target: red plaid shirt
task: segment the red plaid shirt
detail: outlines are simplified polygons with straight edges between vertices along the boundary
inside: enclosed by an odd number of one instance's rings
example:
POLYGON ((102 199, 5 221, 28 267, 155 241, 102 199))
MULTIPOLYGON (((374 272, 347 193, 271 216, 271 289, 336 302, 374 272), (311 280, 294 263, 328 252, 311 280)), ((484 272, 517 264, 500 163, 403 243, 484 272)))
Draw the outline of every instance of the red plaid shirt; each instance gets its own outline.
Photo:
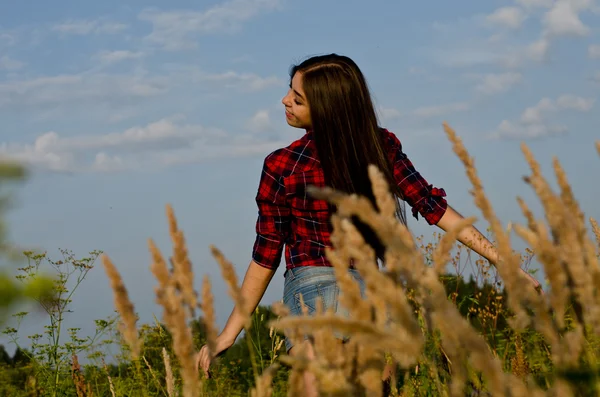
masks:
MULTIPOLYGON (((330 213, 326 201, 314 199, 307 195, 306 187, 310 185, 324 187, 324 176, 310 132, 287 147, 275 151, 267 156, 264 163, 257 195, 258 215, 256 226, 257 235, 253 249, 252 259, 264 268, 275 269, 280 265, 284 244, 285 248, 286 268, 304 266, 331 266, 325 255, 325 248, 331 245, 330 239, 331 229, 329 221, 330 213)), ((413 216, 418 219, 419 212, 429 224, 436 224, 446 211, 447 204, 444 190, 433 187, 419 174, 402 150, 401 143, 395 135, 387 130, 383 129, 388 145, 390 159, 394 165, 394 176, 403 193, 405 201, 412 207, 413 216)))

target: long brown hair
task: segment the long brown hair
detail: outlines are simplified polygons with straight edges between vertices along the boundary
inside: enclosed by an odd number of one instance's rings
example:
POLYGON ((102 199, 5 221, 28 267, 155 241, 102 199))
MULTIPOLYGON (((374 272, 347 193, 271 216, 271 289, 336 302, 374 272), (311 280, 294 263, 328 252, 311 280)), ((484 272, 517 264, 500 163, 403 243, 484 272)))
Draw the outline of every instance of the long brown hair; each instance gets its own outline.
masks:
MULTIPOLYGON (((369 198, 377 209, 368 174, 368 165, 373 164, 382 171, 398 203, 396 216, 406 225, 405 205, 399 202, 403 195, 394 179, 393 167, 387 153, 385 140, 378 121, 366 80, 356 63, 348 57, 335 54, 328 54, 309 58, 290 69, 291 79, 298 72, 302 73, 304 90, 307 100, 311 117, 313 133, 318 156, 324 172, 326 185, 347 193, 355 193, 369 198)), ((384 247, 372 229, 354 217, 354 223, 368 243, 375 249, 377 257, 383 259, 384 247)))

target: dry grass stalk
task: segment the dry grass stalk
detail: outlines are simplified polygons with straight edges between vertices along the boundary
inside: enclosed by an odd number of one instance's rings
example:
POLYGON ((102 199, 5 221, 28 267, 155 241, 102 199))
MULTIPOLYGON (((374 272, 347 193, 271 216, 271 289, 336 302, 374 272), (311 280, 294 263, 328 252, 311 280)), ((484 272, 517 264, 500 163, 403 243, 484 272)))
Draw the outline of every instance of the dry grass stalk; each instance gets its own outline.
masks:
POLYGON ((523 349, 522 344, 522 340, 520 336, 517 336, 515 343, 515 350, 516 354, 511 360, 512 373, 516 376, 522 379, 526 378, 530 371, 523 349))
POLYGON ((103 368, 107 377, 109 384, 109 388, 112 397, 116 397, 115 389, 114 386, 112 378, 110 375, 108 368, 103 358, 102 360, 103 368))
POLYGON ((444 122, 443 127, 449 139, 453 145, 453 150, 462 162, 466 170, 467 175, 473 187, 472 193, 476 205, 482 212, 485 219, 490 223, 491 229, 497 241, 497 248, 501 259, 496 267, 508 290, 513 292, 509 295, 508 304, 515 313, 516 317, 512 325, 519 330, 530 324, 531 320, 522 305, 530 302, 536 310, 545 310, 542 300, 531 288, 518 288, 519 284, 524 286, 523 277, 520 273, 520 260, 513 252, 508 235, 502 226, 484 192, 483 185, 477 174, 473 159, 469 155, 462 141, 448 124, 444 122))
POLYGON ((76 354, 72 354, 72 378, 76 388, 77 397, 93 397, 93 393, 90 385, 86 383, 85 378, 81 370, 81 367, 78 361, 78 358, 76 354))
POLYGON ((285 356, 281 357, 281 361, 292 368, 288 381, 288 396, 305 397, 303 377, 302 377, 306 371, 313 373, 317 381, 320 393, 329 396, 345 396, 352 395, 355 390, 344 373, 340 368, 333 368, 327 365, 323 360, 318 357, 314 359, 309 359, 302 354, 293 357, 289 356, 285 356))
POLYGON ((572 190, 569 184, 564 170, 557 159, 554 159, 553 164, 560 189, 562 201, 566 210, 565 217, 569 217, 573 224, 573 233, 564 232, 565 238, 564 246, 566 250, 565 254, 569 259, 568 270, 574 282, 574 292, 580 305, 585 309, 582 314, 589 317, 582 321, 582 326, 590 325, 596 332, 600 332, 600 302, 596 297, 594 278, 600 278, 599 262, 593 259, 593 243, 588 237, 585 222, 585 217, 574 197, 572 190), (587 251, 592 257, 579 254, 587 251), (579 261, 573 258, 582 258, 579 261))
POLYGON ((195 317, 195 309, 198 304, 197 295, 194 289, 193 284, 194 280, 192 266, 191 262, 189 258, 186 244, 183 232, 179 230, 173 209, 170 205, 166 205, 166 210, 169 226, 169 230, 173 247, 173 254, 171 261, 173 268, 172 278, 180 291, 185 302, 188 308, 190 317, 195 317))
POLYGON ((171 283, 171 275, 164 259, 158 248, 152 239, 148 239, 148 245, 152 260, 151 265, 151 270, 153 274, 157 280, 159 284, 155 288, 155 293, 157 294, 157 298, 162 300, 164 293, 171 283))
POLYGON ((524 201, 521 197, 517 197, 517 201, 521 209, 521 210, 525 217, 528 222, 528 226, 530 230, 534 233, 538 233, 539 231, 539 227, 540 227, 534 216, 532 212, 524 201))
MULTIPOLYGON (((406 335, 406 342, 411 344, 416 349, 420 349, 423 343, 421 329, 412 314, 413 310, 404 292, 396 287, 391 277, 379 271, 373 258, 374 253, 357 230, 347 219, 340 223, 339 229, 347 236, 344 240, 346 245, 338 247, 355 258, 355 265, 365 282, 367 299, 361 302, 363 306, 353 306, 363 313, 368 321, 372 321, 382 329, 390 326, 399 335, 406 335)), ((409 353, 411 349, 407 349, 408 354, 397 358, 409 366, 414 360, 414 354, 409 353)), ((347 293, 346 288, 341 288, 343 293, 347 293)))
POLYGON ((165 368, 165 381, 166 385, 167 393, 169 397, 175 397, 176 395, 175 391, 174 378, 169 355, 166 349, 163 346, 162 351, 163 360, 165 368))
POLYGON ((161 384, 157 377, 155 372, 152 367, 144 355, 142 358, 152 377, 155 383, 160 390, 164 393, 164 389, 163 389, 161 384))
POLYGON ((440 240, 432 256, 432 259, 434 264, 434 268, 438 274, 443 274, 450 259, 450 253, 457 240, 458 237, 463 230, 475 223, 475 217, 469 217, 461 220, 457 227, 447 232, 440 240))
POLYGON ((203 318, 203 322, 205 326, 207 343, 210 352, 216 352, 216 341, 218 333, 215 325, 216 321, 216 317, 214 309, 214 298, 211 291, 211 286, 209 277, 205 276, 203 280, 202 289, 202 299, 201 308, 204 314, 203 318))
POLYGON ((585 217, 575 198, 571 187, 568 181, 567 176, 558 159, 555 157, 553 160, 553 166, 559 187, 561 191, 560 197, 563 205, 568 212, 570 213, 571 217, 575 224, 578 239, 582 242, 585 237, 586 232, 585 223, 585 217))
POLYGON ((560 342, 557 330, 564 328, 564 316, 567 305, 569 293, 568 289, 564 287, 567 283, 567 279, 566 275, 563 271, 558 250, 552 243, 549 238, 547 230, 542 227, 538 228, 538 234, 520 225, 515 225, 514 229, 517 234, 525 240, 534 251, 544 266, 545 271, 551 291, 549 298, 550 305, 556 314, 555 319, 557 323, 555 326, 552 319, 546 312, 538 312, 536 317, 543 317, 543 323, 537 323, 537 328, 551 345, 555 345, 560 342))
MULTIPOLYGON (((314 340, 313 346, 321 365, 325 368, 329 367, 334 370, 339 367, 343 367, 345 363, 344 347, 338 341, 332 329, 328 327, 324 327, 313 331, 312 336, 314 340)), ((318 316, 325 312, 322 299, 317 299, 316 309, 315 311, 318 316)), ((332 307, 327 310, 328 313, 332 314, 334 308, 332 307)))
POLYGON ((245 319, 245 328, 248 329, 251 324, 251 312, 247 309, 238 281, 237 275, 233 264, 225 258, 225 256, 216 247, 211 245, 210 248, 213 256, 220 266, 223 277, 229 288, 229 294, 233 300, 236 306, 242 313, 245 319))
MULTIPOLYGON (((378 210, 366 198, 345 194, 329 189, 310 188, 309 194, 337 205, 338 213, 333 216, 332 248, 325 251, 334 269, 340 290, 339 303, 350 310, 350 318, 345 318, 324 309, 319 300, 315 316, 290 316, 289 309, 280 303, 272 307, 279 318, 269 325, 280 329, 297 345, 302 344, 304 333, 314 337, 315 359, 310 359, 304 354, 280 357, 281 362, 291 366, 288 396, 303 395, 302 373, 309 371, 315 375, 321 392, 331 396, 364 395, 381 395, 381 375, 386 353, 404 368, 430 360, 424 355, 425 333, 441 332, 440 350, 446 359, 453 377, 449 387, 436 380, 440 393, 455 396, 464 395, 466 383, 475 374, 481 374, 491 395, 519 395, 535 397, 547 394, 528 380, 530 371, 520 337, 515 343, 516 355, 512 360, 513 373, 505 373, 499 358, 494 355, 484 339, 460 313, 449 297, 439 276, 451 260, 450 252, 460 231, 474 222, 474 218, 466 219, 440 239, 437 249, 430 249, 434 263, 430 268, 407 228, 394 217, 395 203, 382 174, 372 166, 369 170, 378 210), (372 250, 349 220, 354 215, 374 229, 386 247, 384 267, 379 270, 372 250), (363 298, 358 284, 348 271, 351 262, 365 280, 366 291, 363 298), (343 345, 335 340, 333 330, 349 336, 349 342, 343 345), (417 303, 424 322, 419 324, 411 305, 417 303)), ((446 132, 471 181, 475 200, 496 237, 501 260, 497 268, 506 285, 510 308, 517 318, 509 323, 517 330, 531 324, 547 341, 557 370, 573 367, 580 360, 586 343, 586 326, 600 333, 600 302, 596 291, 600 290, 600 266, 597 248, 586 233, 583 215, 574 197, 565 173, 556 159, 553 164, 560 189, 560 194, 553 193, 528 148, 523 144, 523 151, 533 173, 525 180, 531 185, 544 206, 547 224, 535 218, 523 200, 518 201, 527 221, 527 226, 515 225, 514 230, 531 246, 543 265, 551 289, 548 298, 537 295, 520 271, 521 258, 513 253, 508 236, 509 230, 503 229, 484 192, 472 159, 453 130, 444 123, 446 132), (564 319, 566 308, 571 299, 583 306, 576 314, 578 322, 567 330, 564 319), (526 312, 533 308, 532 317, 526 312)), ((156 245, 149 240, 152 262, 151 269, 158 281, 156 289, 157 302, 164 307, 164 321, 172 335, 175 354, 181 363, 185 397, 197 396, 201 386, 195 368, 191 331, 186 323, 188 310, 191 314, 198 301, 192 287, 193 275, 182 232, 178 229, 172 210, 169 206, 167 210, 174 250, 172 275, 156 245)), ((211 246, 212 253, 219 264, 233 300, 245 317, 248 330, 252 314, 247 310, 233 266, 217 248, 211 246)), ((213 297, 206 277, 203 282, 201 307, 207 323, 209 347, 214 345, 216 330, 208 329, 214 322, 213 297)), ((275 363, 258 378, 252 396, 271 396, 271 384, 277 368, 275 363)), ((548 395, 572 396, 573 391, 569 383, 559 377, 548 391, 548 395)), ((174 395, 173 377, 168 356, 163 348, 169 397, 174 395)), ((596 236, 600 235, 596 222, 591 220, 596 236)))
POLYGON ((129 299, 127 290, 118 271, 108 256, 102 254, 102 260, 105 270, 110 282, 114 295, 115 306, 121 317, 120 331, 125 341, 131 349, 132 356, 136 361, 140 355, 141 343, 139 339, 136 323, 137 319, 133 305, 129 299))
MULTIPOLYGON (((407 354, 406 347, 415 344, 416 336, 405 328, 388 335, 379 322, 365 314, 371 311, 381 312, 383 306, 379 303, 383 290, 381 281, 376 292, 374 286, 378 276, 370 274, 368 265, 372 260, 372 253, 347 219, 354 214, 372 227, 387 247, 385 266, 388 274, 382 273, 378 275, 396 281, 389 287, 397 293, 389 295, 403 296, 401 277, 417 292, 416 297, 432 327, 441 331, 443 347, 453 365, 453 382, 451 389, 453 395, 461 395, 467 378, 469 365, 483 374, 493 395, 504 395, 510 388, 515 394, 543 395, 540 389, 528 386, 512 374, 504 374, 499 360, 491 355, 486 343, 450 302, 435 270, 427 267, 404 226, 377 212, 367 200, 356 196, 347 196, 329 189, 312 189, 310 193, 315 197, 327 200, 338 206, 340 219, 333 218, 334 232, 332 236, 333 249, 327 251, 328 257, 335 268, 341 292, 340 303, 351 307, 353 319, 343 319, 327 314, 317 315, 311 318, 281 318, 277 325, 285 329, 309 329, 316 330, 328 326, 351 334, 351 342, 383 351, 403 350, 405 363, 417 359, 421 352, 420 347, 407 354), (366 301, 361 301, 358 297, 357 288, 346 272, 348 259, 353 260, 366 281, 368 292, 366 301)), ((455 149, 466 165, 470 178, 475 186, 476 201, 488 219, 496 223, 496 228, 505 233, 493 213, 476 174, 472 162, 455 136, 455 149)), ((504 257, 513 262, 513 269, 506 266, 502 270, 510 280, 506 285, 524 291, 528 281, 518 276, 520 258, 513 255, 507 235, 504 235, 504 257)), ((513 299, 513 305, 526 317, 522 302, 536 303, 538 308, 544 309, 543 301, 532 292, 521 292, 519 299, 513 299)), ((437 269, 441 269, 447 261, 452 247, 449 236, 435 253, 437 269)), ((378 194, 383 194, 385 183, 377 172, 373 171, 371 177, 378 194)), ((400 318, 403 326, 412 322, 406 318, 406 310, 402 308, 391 318, 395 326, 400 318)), ((374 385, 368 371, 356 375, 365 383, 374 385)), ((391 207, 384 199, 377 197, 378 206, 390 211, 391 207)), ((463 221, 460 227, 466 227, 473 219, 463 221)), ((458 234, 457 229, 448 234, 458 234)))
POLYGON ((554 166, 562 195, 555 195, 548 183, 542 176, 539 165, 528 148, 522 144, 523 151, 532 171, 532 176, 525 179, 534 189, 542 203, 551 232, 551 236, 543 235, 540 230, 537 237, 549 248, 553 249, 551 256, 546 255, 546 274, 553 273, 550 277, 557 277, 556 274, 561 274, 560 279, 567 281, 563 284, 557 283, 552 292, 566 301, 552 303, 558 307, 564 307, 572 302, 577 322, 570 338, 559 338, 562 333, 562 314, 558 320, 558 326, 554 328, 555 335, 553 339, 549 334, 551 329, 545 329, 543 333, 549 340, 554 339, 552 346, 553 360, 558 367, 574 365, 584 347, 583 331, 588 323, 597 333, 600 329, 600 312, 595 291, 600 275, 598 261, 590 251, 593 245, 586 235, 583 217, 573 199, 564 172, 555 159, 554 166), (558 259, 560 265, 555 265, 558 259), (563 293, 557 292, 563 288, 563 293))
MULTIPOLYGON (((491 205, 483 193, 483 189, 480 181, 477 176, 472 159, 468 155, 460 140, 448 125, 444 124, 445 129, 454 146, 454 150, 467 168, 467 174, 474 187, 475 202, 482 211, 485 217, 490 223, 497 240, 500 256, 504 259, 508 258, 509 267, 499 266, 497 268, 506 285, 509 292, 508 299, 509 306, 516 314, 516 321, 510 321, 511 325, 518 330, 522 329, 526 324, 531 324, 547 338, 553 341, 553 345, 557 347, 553 352, 565 351, 556 345, 558 341, 555 328, 547 306, 541 296, 537 296, 531 288, 522 288, 518 285, 525 285, 522 281, 518 283, 519 273, 518 258, 512 254, 508 237, 504 230, 500 227, 500 223, 493 213, 491 205), (535 312, 535 321, 529 317, 523 308, 527 306, 532 307, 535 312)), ((531 179, 538 188, 536 192, 543 202, 553 201, 544 180, 540 176, 539 167, 523 146, 526 157, 534 173, 531 179)), ((515 230, 523 232, 522 228, 515 230)))
MULTIPOLYGON (((490 383, 490 391, 498 393, 502 391, 503 383, 508 380, 503 376, 500 363, 490 354, 485 342, 462 317, 455 307, 446 297, 446 292, 438 278, 435 269, 429 268, 421 263, 418 277, 414 277, 411 283, 420 294, 417 298, 422 307, 430 313, 432 322, 442 333, 442 337, 447 342, 443 344, 449 353, 450 359, 458 363, 466 363, 471 355, 473 365, 484 374, 490 383)), ((442 241, 438 251, 433 254, 438 262, 434 265, 436 269, 442 268, 449 257, 449 252, 453 245, 448 242, 455 240, 460 230, 472 222, 472 219, 466 219, 457 226, 456 230, 449 231, 445 241, 442 241)), ((467 377, 466 371, 462 371, 463 367, 458 367, 459 372, 454 373, 452 388, 455 394, 461 394, 464 383, 467 377)), ((373 180, 383 176, 372 173, 373 180)), ((417 257, 415 252, 412 257, 417 257)))
POLYGON ((596 220, 595 219, 590 217, 590 221, 592 228, 594 234, 598 245, 599 250, 600 248, 600 227, 596 220))
POLYGON ((160 284, 156 288, 156 302, 163 307, 163 321, 173 337, 173 349, 181 365, 181 373, 184 385, 183 394, 186 397, 195 397, 199 395, 200 387, 200 381, 195 368, 195 352, 191 330, 186 323, 188 319, 186 309, 188 303, 182 294, 178 294, 178 290, 175 286, 174 281, 168 277, 169 273, 164 258, 154 243, 150 239, 149 246, 153 259, 151 266, 152 271, 160 284))
POLYGON ((289 356, 282 357, 282 362, 286 363, 292 367, 290 374, 288 378, 288 390, 287 397, 305 397, 304 386, 304 369, 301 369, 297 361, 288 361, 286 360, 289 356))
POLYGON ((256 381, 256 386, 251 390, 250 397, 271 397, 273 392, 272 384, 274 376, 276 375, 277 371, 280 367, 276 362, 268 367, 256 381))

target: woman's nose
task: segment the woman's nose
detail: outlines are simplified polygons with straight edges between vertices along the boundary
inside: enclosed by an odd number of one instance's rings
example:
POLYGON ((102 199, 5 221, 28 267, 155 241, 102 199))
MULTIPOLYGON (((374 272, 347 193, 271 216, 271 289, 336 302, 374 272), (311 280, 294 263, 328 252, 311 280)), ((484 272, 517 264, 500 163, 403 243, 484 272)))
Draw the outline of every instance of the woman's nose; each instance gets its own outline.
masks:
POLYGON ((287 94, 282 98, 282 102, 285 106, 290 107, 291 105, 291 97, 290 99, 291 90, 288 90, 287 94))

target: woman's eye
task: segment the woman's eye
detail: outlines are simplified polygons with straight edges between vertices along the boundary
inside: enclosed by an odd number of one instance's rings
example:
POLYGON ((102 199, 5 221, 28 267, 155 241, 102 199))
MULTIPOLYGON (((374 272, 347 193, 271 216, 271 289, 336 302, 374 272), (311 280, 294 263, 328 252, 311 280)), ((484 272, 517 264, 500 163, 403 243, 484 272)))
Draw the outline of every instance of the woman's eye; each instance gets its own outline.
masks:
POLYGON ((301 105, 301 104, 298 100, 294 100, 294 101, 297 105, 301 105))

